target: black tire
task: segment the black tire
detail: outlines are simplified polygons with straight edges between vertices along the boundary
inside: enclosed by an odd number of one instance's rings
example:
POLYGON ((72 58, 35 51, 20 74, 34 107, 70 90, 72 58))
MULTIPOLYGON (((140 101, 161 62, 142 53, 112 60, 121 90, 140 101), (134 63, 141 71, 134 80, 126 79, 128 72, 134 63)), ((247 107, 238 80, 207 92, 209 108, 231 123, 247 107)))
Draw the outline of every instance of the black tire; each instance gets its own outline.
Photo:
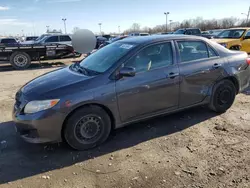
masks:
POLYGON ((111 121, 109 116, 101 107, 95 106, 91 106, 87 107, 84 107, 78 110, 71 115, 68 119, 65 125, 63 132, 64 138, 67 143, 73 148, 77 150, 85 150, 96 147, 97 146, 104 142, 108 137, 110 133, 111 129, 111 121), (97 129, 95 135, 93 129, 97 129), (94 136, 92 135, 92 138, 90 138, 90 134, 93 134, 94 134, 94 136))
POLYGON ((29 55, 27 53, 23 52, 14 52, 10 57, 10 62, 12 66, 16 69, 21 70, 25 69, 29 67, 31 63, 31 59, 29 55))
POLYGON ((234 102, 236 95, 236 90, 235 86, 232 81, 228 80, 223 80, 214 85, 213 92, 211 98, 211 100, 209 106, 210 109, 218 113, 223 113, 227 111, 232 105, 234 102))

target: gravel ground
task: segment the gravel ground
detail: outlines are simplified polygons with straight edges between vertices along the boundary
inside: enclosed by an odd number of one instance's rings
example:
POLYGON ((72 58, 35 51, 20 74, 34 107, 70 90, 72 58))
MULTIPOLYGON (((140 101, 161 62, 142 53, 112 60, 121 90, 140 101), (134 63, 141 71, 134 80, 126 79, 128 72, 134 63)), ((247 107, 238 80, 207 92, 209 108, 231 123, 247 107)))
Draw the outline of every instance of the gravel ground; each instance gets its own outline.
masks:
POLYGON ((66 144, 44 145, 36 145, 25 143, 16 135, 11 117, 11 112, 14 101, 15 92, 28 81, 42 74, 55 69, 63 64, 46 64, 42 66, 34 65, 31 70, 15 71, 5 65, 0 74, 0 141, 6 140, 8 146, 0 152, 0 188, 14 188, 18 187, 27 188, 41 187, 88 188, 135 188, 139 187, 148 188, 218 188, 226 187, 250 188, 250 92, 250 88, 244 94, 239 94, 233 106, 227 113, 219 115, 212 112, 203 107, 196 108, 168 116, 157 118, 128 126, 113 132, 108 141, 98 148, 83 152, 73 151, 66 144))

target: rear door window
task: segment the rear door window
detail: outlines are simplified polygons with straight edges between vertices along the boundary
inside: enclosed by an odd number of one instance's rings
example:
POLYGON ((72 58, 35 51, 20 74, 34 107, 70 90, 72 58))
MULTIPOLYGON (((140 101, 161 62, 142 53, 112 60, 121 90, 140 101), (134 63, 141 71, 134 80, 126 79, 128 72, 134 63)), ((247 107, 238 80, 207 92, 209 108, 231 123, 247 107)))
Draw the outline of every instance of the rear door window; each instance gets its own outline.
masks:
POLYGON ((61 42, 71 41, 71 38, 67 35, 63 36, 61 36, 59 37, 61 42))
POLYGON ((181 62, 185 62, 197 60, 207 58, 209 58, 208 51, 206 43, 205 43, 201 41, 178 41, 178 48, 181 60, 181 62))
POLYGON ((45 41, 46 42, 59 42, 58 37, 59 36, 52 36, 48 37, 45 41))

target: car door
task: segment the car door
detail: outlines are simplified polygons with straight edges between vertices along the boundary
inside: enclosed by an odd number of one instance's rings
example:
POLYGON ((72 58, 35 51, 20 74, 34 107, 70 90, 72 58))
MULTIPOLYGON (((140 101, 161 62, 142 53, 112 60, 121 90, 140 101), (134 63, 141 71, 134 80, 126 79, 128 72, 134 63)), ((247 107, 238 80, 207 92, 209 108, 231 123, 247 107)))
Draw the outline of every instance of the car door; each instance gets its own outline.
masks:
POLYGON ((60 44, 64 44, 71 45, 71 38, 67 35, 63 35, 59 36, 59 42, 60 44))
POLYGON ((243 41, 241 43, 242 47, 241 50, 246 52, 249 53, 250 53, 250 30, 248 30, 245 35, 243 41))
POLYGON ((178 49, 179 57, 178 63, 179 65, 181 79, 180 86, 180 108, 192 105, 197 104, 203 101, 207 95, 209 90, 216 80, 222 77, 225 73, 223 66, 224 66, 224 59, 219 57, 219 54, 209 45, 205 42, 200 40, 185 40, 181 41, 176 41, 176 45, 178 49))
POLYGON ((44 43, 47 44, 58 44, 59 40, 59 37, 55 35, 56 36, 49 36, 49 37, 45 39, 44 43))
POLYGON ((166 43, 155 44, 148 46, 141 50, 135 55, 132 57, 125 63, 123 65, 127 67, 134 67, 136 70, 136 75, 133 77, 124 77, 116 81, 116 90, 119 110, 121 119, 124 123, 135 119, 161 112, 166 110, 175 109, 178 107, 179 89, 179 70, 175 60, 173 44, 172 42, 164 42, 166 43))

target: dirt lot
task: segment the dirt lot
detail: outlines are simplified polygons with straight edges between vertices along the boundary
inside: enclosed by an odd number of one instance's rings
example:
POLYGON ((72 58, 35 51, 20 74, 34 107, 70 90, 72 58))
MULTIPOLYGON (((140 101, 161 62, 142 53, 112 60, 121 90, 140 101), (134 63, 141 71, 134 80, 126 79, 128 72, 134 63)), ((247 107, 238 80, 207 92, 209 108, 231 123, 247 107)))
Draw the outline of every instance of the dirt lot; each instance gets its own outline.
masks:
POLYGON ((169 116, 157 118, 137 124, 132 125, 113 132, 108 141, 100 147, 84 152, 73 151, 64 144, 48 145, 34 145, 26 143, 16 135, 11 117, 11 113, 15 93, 23 84, 37 76, 57 68, 49 65, 42 67, 34 65, 33 69, 22 71, 14 71, 6 65, 0 75, 0 141, 7 141, 7 146, 0 154, 0 188, 13 187, 32 188, 36 187, 93 188, 103 187, 108 188, 135 188, 139 187, 148 188, 213 188, 234 187, 241 188, 246 187, 250 188, 250 87, 246 93, 238 95, 233 107, 226 114, 218 115, 202 107, 197 108, 169 116))

